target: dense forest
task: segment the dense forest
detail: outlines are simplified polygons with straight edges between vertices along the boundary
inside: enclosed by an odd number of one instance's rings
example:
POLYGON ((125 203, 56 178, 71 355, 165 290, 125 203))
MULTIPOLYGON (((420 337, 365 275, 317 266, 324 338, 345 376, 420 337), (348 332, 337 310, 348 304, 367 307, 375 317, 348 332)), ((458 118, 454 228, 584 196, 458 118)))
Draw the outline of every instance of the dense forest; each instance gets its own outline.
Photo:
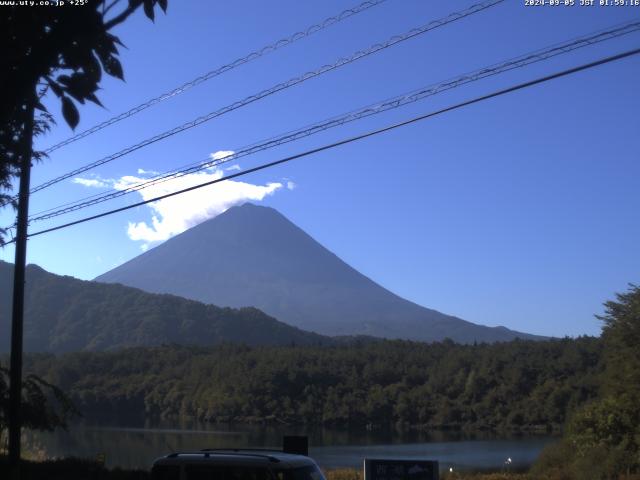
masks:
POLYGON ((401 341, 387 341, 336 346, 249 347, 229 344, 212 347, 173 346, 134 348, 115 352, 71 353, 57 356, 46 354, 30 355, 26 368, 64 389, 87 417, 125 412, 142 416, 162 417, 183 416, 206 421, 229 422, 278 422, 292 424, 357 425, 377 425, 404 424, 415 427, 493 429, 553 429, 561 427, 570 413, 596 395, 602 348, 600 339, 584 338, 538 342, 517 340, 508 343, 461 345, 448 341, 430 344, 401 341))
MULTIPOLYGON (((332 339, 287 325, 254 308, 222 308, 170 295, 154 294, 117 284, 104 284, 51 274, 35 265, 28 265, 26 273, 24 347, 27 352, 63 352, 85 350, 106 350, 126 347, 158 345, 170 342, 198 345, 213 345, 225 342, 241 342, 253 345, 275 345, 332 343, 332 339)), ((9 333, 13 265, 0 261, 0 331, 9 333)), ((0 352, 7 352, 9 347, 9 335, 0 335, 0 352)))

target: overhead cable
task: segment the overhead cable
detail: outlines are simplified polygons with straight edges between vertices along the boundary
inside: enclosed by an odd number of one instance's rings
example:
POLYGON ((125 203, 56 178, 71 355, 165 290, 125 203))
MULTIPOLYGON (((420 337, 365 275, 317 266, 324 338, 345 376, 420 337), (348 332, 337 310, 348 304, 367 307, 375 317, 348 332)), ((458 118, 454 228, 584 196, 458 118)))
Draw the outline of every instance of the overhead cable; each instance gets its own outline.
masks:
POLYGON ((149 145, 200 125, 213 119, 311 79, 344 66, 437 28, 467 17, 485 10, 505 1, 506 0, 488 0, 471 6, 464 10, 453 13, 441 19, 433 21, 420 27, 414 28, 402 34, 394 36, 382 43, 375 44, 364 50, 358 51, 348 57, 342 57, 332 64, 325 65, 313 71, 308 72, 226 106, 142 141, 108 156, 66 173, 32 188, 30 193, 34 193, 49 187, 62 181, 129 154, 149 145))
POLYGON ((168 172, 123 189, 115 189, 106 193, 100 193, 37 213, 29 219, 30 223, 45 220, 95 205, 137 191, 207 169, 213 168, 225 163, 303 138, 351 122, 416 102, 448 90, 495 75, 526 66, 591 45, 622 36, 640 30, 640 19, 612 27, 538 50, 416 90, 328 119, 301 128, 239 149, 223 157, 214 159, 209 158, 168 172))
POLYGON ((336 15, 328 18, 303 30, 281 39, 246 55, 197 77, 173 89, 98 124, 74 135, 61 142, 47 148, 44 152, 48 154, 58 149, 77 141, 145 110, 166 100, 181 94, 190 89, 229 71, 312 35, 346 19, 383 3, 388 0, 370 0, 362 3, 352 8, 347 9, 336 15))
MULTIPOLYGON (((269 168, 317 153, 335 148, 405 126, 477 103, 543 83, 635 55, 640 54, 640 48, 631 50, 558 72, 506 88, 432 112, 414 117, 410 119, 374 130, 300 153, 290 156, 221 178, 206 182, 129 205, 42 230, 29 234, 29 238, 80 224, 168 198, 228 180, 269 168)), ((5 242, 2 246, 15 242, 15 239, 5 242)))

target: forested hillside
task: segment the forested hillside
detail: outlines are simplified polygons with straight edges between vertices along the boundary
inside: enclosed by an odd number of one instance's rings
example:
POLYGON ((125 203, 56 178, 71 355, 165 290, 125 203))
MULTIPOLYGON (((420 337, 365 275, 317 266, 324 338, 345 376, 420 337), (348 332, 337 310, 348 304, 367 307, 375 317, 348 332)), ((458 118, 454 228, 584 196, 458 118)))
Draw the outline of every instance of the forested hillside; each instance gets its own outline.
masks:
POLYGON ((183 416, 209 421, 265 421, 335 425, 354 425, 404 423, 409 425, 445 428, 518 429, 545 429, 561 427, 570 413, 596 395, 601 353, 601 340, 585 337, 544 342, 520 341, 498 344, 461 345, 448 341, 431 344, 395 341, 324 347, 250 347, 229 345, 207 348, 169 346, 153 348, 138 348, 114 352, 29 356, 27 370, 36 372, 68 392, 87 417, 114 413, 123 413, 164 417, 183 416))
MULTIPOLYGON (((28 265, 26 275, 24 339, 26 352, 62 352, 86 350, 105 350, 126 347, 159 345, 173 343, 210 346, 224 342, 237 342, 252 345, 324 344, 333 342, 331 339, 284 324, 254 308, 222 308, 170 295, 149 294, 138 289, 115 284, 111 285, 79 280, 72 277, 52 274, 35 265, 28 265)), ((0 332, 9 332, 13 265, 0 260, 0 332)), ((0 338, 0 352, 8 351, 10 336, 2 334, 0 338)))

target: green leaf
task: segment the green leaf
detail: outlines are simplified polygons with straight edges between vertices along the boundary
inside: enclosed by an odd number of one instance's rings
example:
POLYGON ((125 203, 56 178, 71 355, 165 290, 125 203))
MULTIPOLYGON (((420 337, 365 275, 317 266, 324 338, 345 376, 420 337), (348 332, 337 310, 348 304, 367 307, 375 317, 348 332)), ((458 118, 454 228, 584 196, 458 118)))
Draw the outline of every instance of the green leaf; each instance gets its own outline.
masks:
POLYGON ((98 98, 95 94, 92 93, 86 96, 86 98, 90 101, 104 108, 103 104, 100 102, 98 98))
POLYGON ((152 0, 144 0, 144 11, 146 16, 153 21, 154 21, 154 1, 152 0))
POLYGON ((117 54, 118 50, 116 44, 117 37, 111 35, 107 33, 98 41, 94 45, 93 49, 96 53, 102 62, 107 58, 113 54, 117 54))
POLYGON ((68 97, 64 96, 62 99, 62 110, 63 116, 71 128, 75 130, 75 128, 79 122, 79 114, 77 109, 72 100, 68 97))
POLYGON ((98 88, 97 82, 95 82, 91 76, 85 73, 81 73, 75 72, 67 80, 63 81, 58 78, 59 81, 67 86, 69 91, 73 91, 78 96, 85 98, 90 94, 95 92, 98 88))
POLYGON ((98 60, 92 52, 90 52, 86 59, 87 60, 83 67, 83 69, 87 75, 91 77, 91 78, 96 84, 101 81, 101 77, 102 69, 100 64, 98 60))
MULTIPOLYGON (((106 33, 106 38, 110 40, 114 44, 116 44, 126 48, 126 45, 116 36, 110 33, 106 33)), ((117 47, 115 50, 116 50, 117 53, 117 47)))
POLYGON ((167 0, 158 0, 158 3, 161 8, 162 9, 165 14, 167 9, 168 4, 167 0))
POLYGON ((121 65, 118 59, 113 56, 109 56, 103 64, 105 72, 112 76, 116 77, 122 80, 124 80, 123 70, 121 65))

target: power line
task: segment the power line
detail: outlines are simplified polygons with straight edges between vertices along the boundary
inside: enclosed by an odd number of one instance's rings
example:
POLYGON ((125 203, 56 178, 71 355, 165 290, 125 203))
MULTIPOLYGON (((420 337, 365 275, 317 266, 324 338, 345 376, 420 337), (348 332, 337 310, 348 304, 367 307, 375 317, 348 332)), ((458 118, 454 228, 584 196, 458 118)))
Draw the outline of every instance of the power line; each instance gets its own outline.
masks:
POLYGON ((114 160, 146 146, 211 120, 217 117, 315 77, 354 62, 360 59, 436 28, 484 10, 504 1, 505 0, 489 0, 472 6, 462 11, 453 13, 442 19, 436 20, 417 28, 412 29, 403 34, 394 36, 385 42, 373 45, 365 50, 358 51, 348 57, 341 58, 333 64, 325 65, 314 71, 311 71, 236 102, 213 112, 207 114, 131 146, 120 151, 55 178, 31 189, 31 194, 39 191, 63 180, 114 160))
POLYGON ((222 66, 210 71, 158 96, 94 126, 63 141, 48 147, 44 152, 48 154, 67 145, 75 142, 114 124, 139 113, 163 101, 176 96, 198 85, 247 63, 262 57, 279 49, 292 44, 299 40, 310 36, 346 19, 383 3, 388 0, 371 0, 362 3, 352 8, 347 9, 336 15, 328 18, 319 23, 310 26, 303 30, 281 39, 222 66))
POLYGON ((31 189, 32 194, 74 176, 122 157, 144 147, 207 122, 215 118, 311 79, 349 64, 385 49, 420 35, 437 28, 485 10, 505 1, 506 0, 487 0, 461 11, 452 13, 446 17, 431 22, 425 25, 410 30, 402 34, 393 36, 385 42, 375 44, 364 50, 358 51, 348 57, 341 58, 332 64, 325 65, 316 70, 311 71, 236 102, 220 109, 207 114, 131 146, 120 151, 50 180, 31 189))
POLYGON ((312 135, 351 122, 416 102, 445 91, 482 79, 536 63, 581 48, 625 35, 640 30, 640 20, 618 25, 541 49, 471 72, 402 95, 335 117, 247 146, 227 156, 213 160, 208 159, 166 172, 156 177, 126 188, 105 193, 99 193, 77 201, 51 208, 36 214, 29 219, 31 223, 52 218, 98 204, 146 188, 215 166, 312 135))
MULTIPOLYGON (((210 181, 123 207, 115 209, 30 234, 29 238, 83 223, 171 197, 255 172, 340 146, 354 142, 389 131, 477 103, 552 80, 632 56, 640 53, 640 48, 638 48, 565 70, 506 88, 432 112, 415 117, 410 119, 316 148, 291 156, 287 157, 221 178, 210 181)), ((15 242, 15 238, 7 242, 2 246, 15 242)))

